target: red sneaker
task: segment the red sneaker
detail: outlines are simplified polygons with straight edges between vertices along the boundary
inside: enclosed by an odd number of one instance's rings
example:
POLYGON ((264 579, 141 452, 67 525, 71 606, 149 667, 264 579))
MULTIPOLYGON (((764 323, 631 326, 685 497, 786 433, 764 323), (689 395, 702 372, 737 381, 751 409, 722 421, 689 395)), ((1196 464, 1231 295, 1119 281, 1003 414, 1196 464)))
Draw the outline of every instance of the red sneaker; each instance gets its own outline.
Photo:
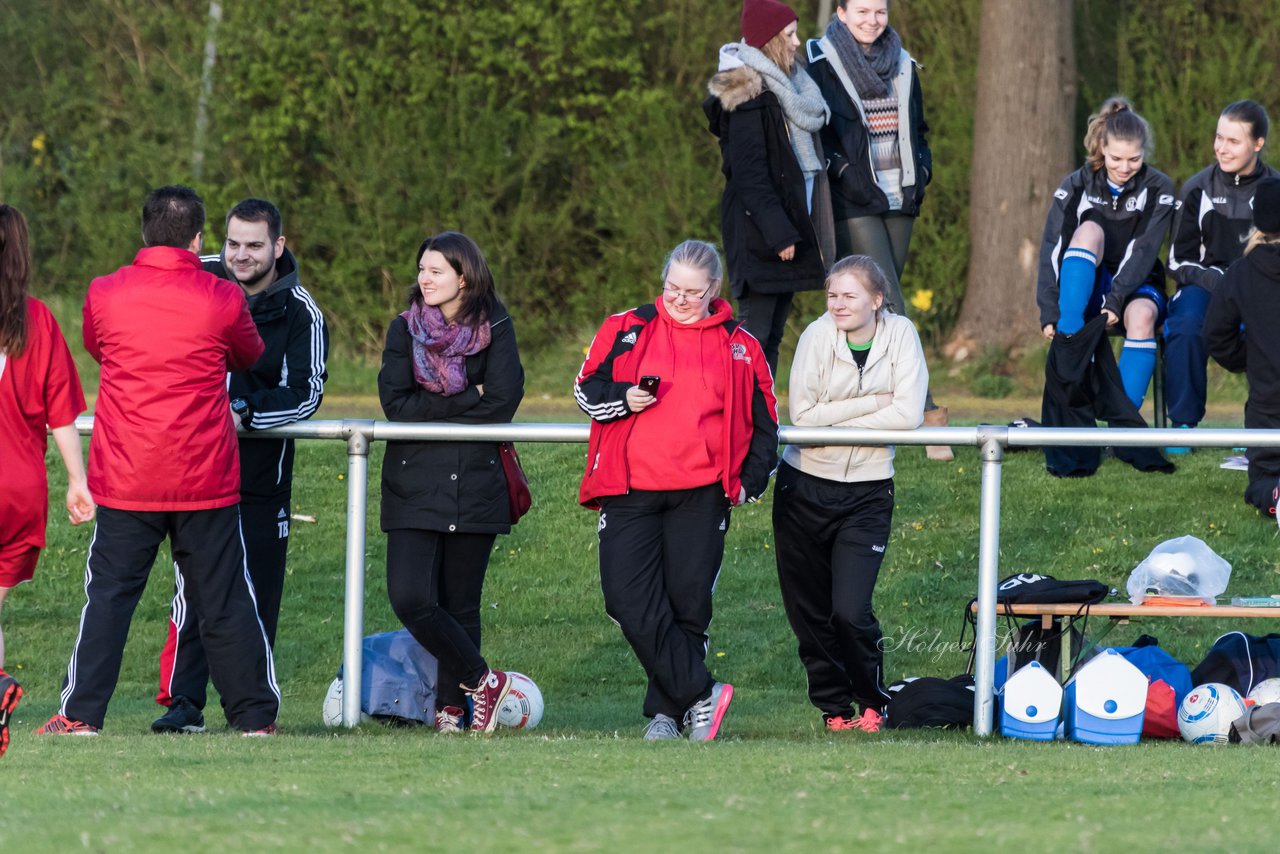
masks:
POLYGON ((9 743, 9 721, 23 695, 23 690, 17 681, 0 669, 0 756, 4 755, 9 743))
POLYGON ((874 733, 879 731, 882 727, 884 720, 884 716, 872 708, 866 708, 863 713, 862 716, 852 723, 852 727, 869 733, 874 733))
POLYGON ((836 732, 850 730, 858 728, 858 719, 852 716, 824 716, 825 726, 828 731, 836 732))
POLYGON ((40 728, 36 731, 35 735, 60 735, 83 736, 96 736, 100 734, 100 729, 86 723, 68 718, 61 714, 55 714, 40 728))
POLYGON ((506 672, 490 669, 486 674, 477 688, 472 689, 462 686, 472 700, 472 721, 470 727, 471 732, 492 733, 497 725, 498 710, 510 690, 511 684, 506 672))
POLYGON ((253 730, 245 730, 240 734, 244 737, 269 737, 277 735, 279 731, 277 724, 273 722, 262 728, 253 730))
POLYGON ((436 711, 434 727, 437 733, 444 734, 455 734, 463 732, 463 723, 465 716, 465 712, 462 708, 455 706, 446 706, 436 711))

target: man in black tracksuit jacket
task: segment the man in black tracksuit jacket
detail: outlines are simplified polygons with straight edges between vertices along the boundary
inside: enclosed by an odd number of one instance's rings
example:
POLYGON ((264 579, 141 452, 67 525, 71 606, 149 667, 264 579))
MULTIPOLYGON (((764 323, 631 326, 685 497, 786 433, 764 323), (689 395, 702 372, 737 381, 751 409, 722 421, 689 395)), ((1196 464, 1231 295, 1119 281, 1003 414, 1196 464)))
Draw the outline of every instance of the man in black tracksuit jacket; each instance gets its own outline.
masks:
MULTIPOLYGON (((328 333, 322 313, 308 291, 299 282, 296 259, 285 246, 279 211, 269 202, 250 198, 236 205, 227 216, 227 238, 222 254, 202 257, 206 271, 241 284, 266 350, 250 370, 229 374, 228 386, 232 415, 245 432, 276 427, 311 417, 320 405, 327 372, 328 333)), ((290 439, 262 439, 242 436, 238 444, 241 466, 241 527, 248 571, 253 583, 258 613, 270 643, 274 643, 285 575, 290 521, 294 441, 290 439)), ((189 611, 181 583, 175 590, 168 637, 161 658, 161 686, 156 700, 170 709, 151 726, 155 732, 202 732, 208 673, 197 620, 189 611)))

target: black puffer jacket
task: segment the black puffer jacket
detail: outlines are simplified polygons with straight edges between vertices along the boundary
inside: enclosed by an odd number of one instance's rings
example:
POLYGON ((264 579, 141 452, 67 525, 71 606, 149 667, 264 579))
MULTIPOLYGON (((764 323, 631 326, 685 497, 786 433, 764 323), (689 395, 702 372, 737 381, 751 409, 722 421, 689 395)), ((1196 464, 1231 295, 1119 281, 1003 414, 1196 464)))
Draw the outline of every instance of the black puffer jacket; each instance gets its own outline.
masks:
MULTIPOLYGON (((708 84, 710 95, 703 103, 711 134, 718 136, 726 182, 721 204, 721 226, 733 297, 740 297, 746 292, 783 293, 820 288, 832 259, 823 253, 834 254, 834 231, 830 231, 830 243, 821 239, 808 210, 804 175, 790 144, 786 120, 778 98, 766 89, 761 74, 745 66, 716 73, 708 84), (795 257, 783 262, 777 253, 794 244, 795 257)), ((821 171, 816 177, 813 210, 820 223, 830 220, 830 190, 821 171)))
MULTIPOLYGON (((388 442, 382 470, 381 530, 410 529, 465 533, 508 533, 511 525, 506 480, 496 442, 397 442, 388 442)), ((388 420, 401 422, 510 423, 524 394, 524 379, 513 324, 503 305, 495 302, 489 313, 492 337, 489 347, 465 359, 468 387, 457 395, 445 396, 424 390, 413 377, 412 343, 404 317, 395 317, 388 331, 378 383, 381 404, 388 420), (484 387, 483 396, 475 389, 478 384, 484 387)))
MULTIPOLYGON (((821 132, 826 153, 835 220, 885 214, 889 208, 888 199, 877 183, 870 153, 870 135, 860 101, 856 103, 833 64, 834 50, 827 57, 828 41, 824 38, 807 41, 808 72, 819 87, 832 113, 830 122, 821 132)), ((901 213, 917 217, 934 168, 927 138, 929 129, 925 119, 920 81, 913 58, 904 49, 894 86, 899 101, 900 147, 904 168, 901 213)))

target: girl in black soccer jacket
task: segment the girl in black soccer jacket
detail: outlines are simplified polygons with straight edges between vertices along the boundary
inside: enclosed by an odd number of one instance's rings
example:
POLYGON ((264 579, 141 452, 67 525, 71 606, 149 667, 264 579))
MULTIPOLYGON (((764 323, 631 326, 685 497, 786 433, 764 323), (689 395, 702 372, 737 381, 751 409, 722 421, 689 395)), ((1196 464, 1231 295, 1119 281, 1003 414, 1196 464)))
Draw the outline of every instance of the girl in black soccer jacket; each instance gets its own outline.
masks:
POLYGON ((1140 409, 1156 363, 1155 330, 1163 312, 1165 300, 1164 271, 1159 256, 1175 204, 1172 179, 1146 164, 1153 138, 1148 124, 1123 97, 1112 97, 1090 118, 1084 141, 1088 154, 1086 164, 1066 177, 1056 192, 1044 229, 1037 293, 1043 335, 1051 340, 1056 334, 1074 335, 1088 319, 1104 314, 1108 325, 1124 329, 1125 337, 1119 364, 1126 396, 1140 409))
MULTIPOLYGON (((1229 265, 1240 257, 1252 227, 1254 193, 1259 179, 1280 174, 1261 160, 1269 125, 1266 110, 1255 101, 1245 100, 1229 104, 1219 116, 1214 141, 1215 162, 1189 179, 1183 187, 1174 220, 1174 236, 1169 258, 1169 271, 1177 283, 1165 325, 1165 360, 1169 416, 1175 427, 1194 427, 1205 416, 1207 355, 1202 335, 1205 315, 1211 297, 1220 284, 1229 265)), ((1169 448, 1169 452, 1186 452, 1187 448, 1169 448)))

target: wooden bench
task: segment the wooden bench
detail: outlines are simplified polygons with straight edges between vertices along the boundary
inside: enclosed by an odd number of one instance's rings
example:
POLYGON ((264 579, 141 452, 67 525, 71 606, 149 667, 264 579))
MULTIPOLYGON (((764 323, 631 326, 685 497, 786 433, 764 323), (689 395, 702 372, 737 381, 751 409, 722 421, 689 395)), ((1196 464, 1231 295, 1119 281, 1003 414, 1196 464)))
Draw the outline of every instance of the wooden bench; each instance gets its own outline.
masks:
MULTIPOLYGON (((1098 639, 1108 633, 1113 626, 1127 624, 1132 618, 1143 617, 1259 618, 1280 618, 1280 607, 1254 607, 1223 605, 1190 606, 1168 605, 1143 605, 1126 602, 1087 604, 1078 603, 1010 604, 996 603, 996 616, 1040 616, 1042 629, 1050 629, 1056 619, 1067 618, 1068 622, 1061 633, 1061 650, 1059 658, 1063 683, 1068 677, 1071 669, 1070 630, 1075 621, 1095 617, 1105 617, 1112 623, 1098 639)), ((977 614, 977 602, 970 606, 971 613, 977 614)))

